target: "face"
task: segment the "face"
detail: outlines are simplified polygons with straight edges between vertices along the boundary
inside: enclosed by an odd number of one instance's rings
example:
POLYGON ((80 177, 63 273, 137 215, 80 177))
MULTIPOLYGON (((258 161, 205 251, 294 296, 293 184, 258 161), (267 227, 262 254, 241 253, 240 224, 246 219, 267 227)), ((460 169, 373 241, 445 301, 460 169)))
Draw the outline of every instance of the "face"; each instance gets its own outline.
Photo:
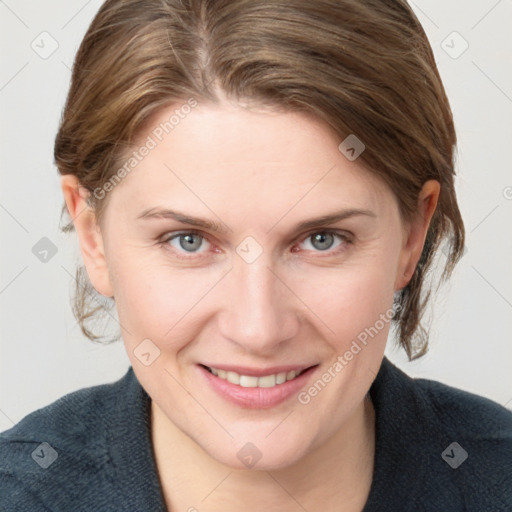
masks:
MULTIPOLYGON (((401 219, 394 193, 356 161, 349 161, 337 148, 341 141, 325 124, 303 114, 248 110, 234 104, 199 104, 159 141, 153 130, 171 117, 175 107, 158 112, 139 139, 141 146, 151 137, 157 144, 111 192, 96 252, 83 252, 90 277, 98 292, 114 296, 126 350, 139 381, 168 420, 217 460, 234 468, 245 467, 237 455, 241 449, 261 452, 258 468, 280 468, 300 460, 340 431, 362 404, 383 357, 395 291, 406 285, 421 251, 426 224, 405 225, 401 219)), ((86 244, 85 228, 80 228, 82 247, 86 244)))

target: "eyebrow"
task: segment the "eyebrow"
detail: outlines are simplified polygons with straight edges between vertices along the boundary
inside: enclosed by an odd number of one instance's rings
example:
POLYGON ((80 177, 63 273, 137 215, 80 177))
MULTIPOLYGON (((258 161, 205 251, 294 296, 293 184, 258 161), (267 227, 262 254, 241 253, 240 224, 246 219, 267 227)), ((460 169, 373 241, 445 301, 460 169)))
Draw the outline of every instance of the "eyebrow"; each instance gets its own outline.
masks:
POLYGON ((301 222, 294 226, 294 231, 300 231, 321 226, 334 224, 335 223, 348 218, 358 216, 367 216, 375 218, 378 216, 373 211, 365 209, 349 208, 351 209, 343 209, 308 220, 301 222))
MULTIPOLYGON (((174 210, 157 207, 143 210, 136 220, 142 219, 144 220, 157 218, 172 219, 182 223, 194 226, 215 232, 224 233, 227 231, 224 224, 207 219, 196 217, 174 210)), ((337 222, 351 217, 360 216, 367 216, 376 218, 377 216, 373 211, 365 209, 350 208, 340 210, 298 223, 294 228, 294 231, 300 231, 316 227, 333 224, 337 222)))
POLYGON ((184 213, 174 210, 157 207, 144 210, 137 218, 137 220, 142 219, 152 219, 157 218, 172 219, 182 223, 198 227, 215 232, 224 233, 227 231, 222 223, 215 222, 211 220, 194 217, 184 213))

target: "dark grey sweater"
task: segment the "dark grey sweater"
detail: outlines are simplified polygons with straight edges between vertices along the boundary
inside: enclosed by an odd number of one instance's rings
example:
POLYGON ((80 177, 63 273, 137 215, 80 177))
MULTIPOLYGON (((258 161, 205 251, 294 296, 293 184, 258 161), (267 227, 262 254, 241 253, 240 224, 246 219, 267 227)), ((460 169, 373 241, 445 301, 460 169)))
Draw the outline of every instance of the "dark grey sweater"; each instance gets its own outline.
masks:
MULTIPOLYGON (((118 382, 83 389, 65 396, 53 403, 28 415, 12 428, 0 434, 0 510, 23 512, 56 511, 91 512, 124 511, 165 511, 152 451, 149 422, 150 400, 130 368, 118 382)), ((448 512, 455 511, 512 512, 512 413, 492 401, 433 381, 410 378, 385 358, 370 391, 376 412, 376 449, 374 475, 369 498, 363 512, 389 511, 448 512)), ((190 504, 201 512, 201 504, 190 504)))

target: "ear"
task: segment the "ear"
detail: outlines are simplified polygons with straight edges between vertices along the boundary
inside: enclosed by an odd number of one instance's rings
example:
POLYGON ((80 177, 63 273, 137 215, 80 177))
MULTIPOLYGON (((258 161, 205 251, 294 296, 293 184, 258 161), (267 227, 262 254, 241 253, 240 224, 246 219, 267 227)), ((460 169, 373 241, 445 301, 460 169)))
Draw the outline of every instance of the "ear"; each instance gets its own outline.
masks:
POLYGON ((89 278, 95 289, 101 294, 108 297, 113 297, 113 291, 110 280, 105 254, 102 234, 96 218, 95 212, 87 203, 87 198, 90 192, 81 185, 76 177, 72 175, 63 175, 61 178, 61 187, 66 203, 68 211, 71 217, 78 236, 81 251, 89 278))
POLYGON ((440 192, 440 183, 435 180, 428 180, 423 186, 418 196, 417 211, 413 219, 404 230, 405 235, 404 239, 405 241, 400 255, 396 281, 395 284, 395 292, 406 287, 413 275, 422 253, 430 222, 437 206, 440 192))

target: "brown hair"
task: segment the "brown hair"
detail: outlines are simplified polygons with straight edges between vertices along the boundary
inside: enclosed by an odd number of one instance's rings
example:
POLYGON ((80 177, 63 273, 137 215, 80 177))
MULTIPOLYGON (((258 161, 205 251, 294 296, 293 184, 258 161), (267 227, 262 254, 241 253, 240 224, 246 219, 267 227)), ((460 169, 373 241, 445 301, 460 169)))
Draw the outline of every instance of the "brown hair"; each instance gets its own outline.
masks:
MULTIPOLYGON (((100 221, 109 196, 98 198, 93 192, 104 185, 126 160, 126 155, 147 120, 162 107, 192 99, 217 102, 221 93, 230 99, 312 114, 328 123, 342 139, 353 133, 366 145, 359 162, 380 178, 395 192, 403 220, 409 220, 416 212, 419 190, 431 178, 441 182, 441 193, 420 261, 409 284, 394 297, 398 307, 393 320, 399 341, 411 360, 426 353, 429 334, 419 323, 431 292, 425 281, 440 243, 449 239, 442 278, 447 278, 462 255, 464 244, 464 228, 454 189, 454 154, 456 138, 452 114, 428 39, 413 11, 404 0, 107 0, 94 18, 77 52, 68 96, 53 151, 60 174, 73 174, 90 193, 89 202, 100 221)), ((78 268, 73 309, 83 333, 92 340, 104 341, 85 325, 107 306, 90 284, 83 267, 78 268)), ((72 231, 72 220, 63 230, 72 231)))

